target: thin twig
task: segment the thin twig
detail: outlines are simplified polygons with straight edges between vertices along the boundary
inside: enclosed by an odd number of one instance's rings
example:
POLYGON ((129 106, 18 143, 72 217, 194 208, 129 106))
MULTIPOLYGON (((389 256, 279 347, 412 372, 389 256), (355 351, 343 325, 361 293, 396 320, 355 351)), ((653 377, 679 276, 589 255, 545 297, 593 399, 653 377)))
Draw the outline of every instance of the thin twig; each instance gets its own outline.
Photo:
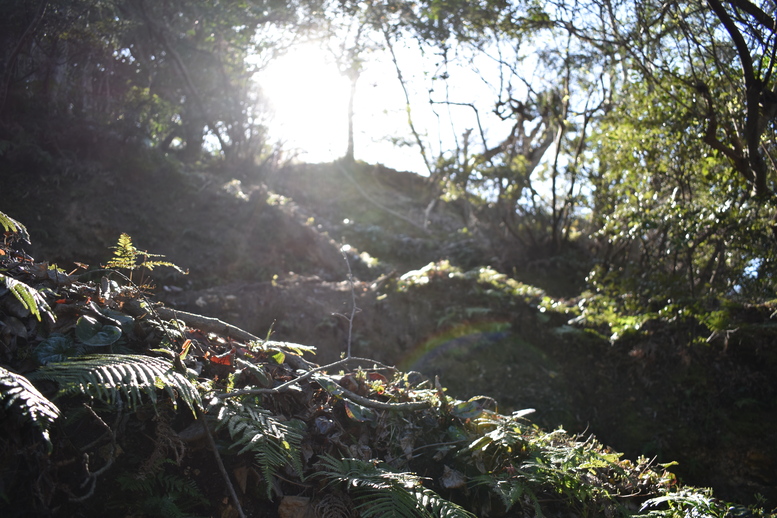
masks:
POLYGON ((341 252, 347 266, 348 272, 348 278, 351 295, 351 312, 350 317, 347 318, 349 326, 348 330, 347 343, 346 358, 351 358, 352 342, 352 337, 353 323, 357 309, 355 291, 352 270, 344 247, 342 247, 341 252))
MULTIPOLYGON (((189 327, 224 335, 241 341, 248 342, 264 343, 264 340, 246 331, 218 319, 164 307, 154 307, 144 308, 134 300, 126 306, 127 312, 133 316, 140 316, 146 313, 155 313, 160 320, 181 320, 189 327)), ((286 361, 293 367, 299 369, 307 369, 315 365, 294 354, 286 352, 286 361)), ((285 342, 273 342, 282 346, 285 342)), ((293 349, 296 344, 288 345, 293 349)))
POLYGON ((359 361, 369 362, 377 366, 382 370, 388 370, 397 371, 395 367, 388 366, 367 358, 352 357, 339 360, 332 363, 311 369, 306 373, 276 387, 271 388, 249 389, 239 390, 214 396, 221 399, 244 395, 275 394, 279 393, 291 386, 307 379, 314 375, 315 373, 352 362, 359 361))
MULTIPOLYGON (((310 377, 317 372, 353 361, 366 361, 382 367, 380 368, 395 370, 394 368, 366 358, 347 357, 327 365, 313 368, 311 363, 294 354, 286 354, 286 361, 295 368, 305 368, 309 369, 306 373, 277 387, 265 389, 264 388, 243 390, 215 395, 219 398, 235 397, 250 394, 275 394, 310 377), (295 361, 293 365, 289 360, 295 361)), ((186 312, 161 307, 154 310, 160 318, 181 319, 188 325, 208 331, 224 333, 239 340, 262 342, 259 338, 237 327, 217 319, 186 312)), ((395 410, 414 410, 431 407, 431 403, 426 401, 418 402, 394 403, 375 401, 355 394, 345 389, 341 389, 343 396, 364 406, 378 409, 395 410)), ((142 313, 146 311, 139 307, 132 307, 131 303, 128 312, 142 313)))
MULTIPOLYGON (((327 365, 315 368, 296 378, 273 388, 245 389, 222 394, 217 394, 216 397, 221 399, 246 395, 276 394, 284 390, 293 385, 313 376, 315 373, 354 361, 363 361, 372 362, 377 365, 379 363, 366 358, 360 358, 353 357, 349 358, 345 358, 327 365)), ((377 401, 356 394, 340 386, 337 393, 350 400, 367 407, 385 410, 396 410, 400 411, 409 410, 417 410, 431 407, 431 402, 427 401, 396 403, 377 401)), ((382 369, 397 370, 394 368, 380 364, 382 369)))
POLYGON ((378 401, 367 398, 354 393, 342 387, 339 387, 343 396, 363 406, 383 410, 397 410, 401 411, 406 410, 418 410, 432 407, 431 401, 419 401, 400 403, 395 403, 378 401))
POLYGON ((90 471, 89 464, 89 456, 88 452, 84 451, 83 463, 87 476, 80 487, 83 488, 89 485, 88 491, 80 497, 76 497, 70 493, 69 501, 74 502, 82 502, 93 496, 96 486, 97 478, 108 470, 114 462, 116 454, 116 439, 114 431, 110 427, 88 404, 83 404, 84 408, 94 417, 103 428, 105 428, 111 439, 111 450, 110 455, 104 466, 94 472, 90 471))
POLYGON ((231 499, 238 513, 241 518, 247 518, 243 511, 236 492, 227 472, 217 448, 215 441, 205 419, 204 413, 199 409, 197 409, 197 419, 201 424, 204 430, 209 446, 213 453, 218 467, 227 487, 231 499))

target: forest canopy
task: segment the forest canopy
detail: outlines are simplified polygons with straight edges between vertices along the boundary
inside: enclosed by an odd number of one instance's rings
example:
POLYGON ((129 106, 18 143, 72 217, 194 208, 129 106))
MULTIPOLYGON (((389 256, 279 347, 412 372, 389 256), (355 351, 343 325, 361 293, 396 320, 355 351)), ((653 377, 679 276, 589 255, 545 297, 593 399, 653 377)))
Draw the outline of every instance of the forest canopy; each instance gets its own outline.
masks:
MULTIPOLYGON (((505 250, 503 261, 508 267, 528 258, 584 252, 591 269, 587 284, 597 293, 629 292, 636 306, 657 309, 682 301, 710 301, 722 296, 754 301, 774 298, 774 123, 777 112, 774 71, 776 43, 774 6, 769 2, 729 1, 449 1, 250 1, 202 2, 126 0, 11 0, 1 6, 0 148, 4 156, 56 174, 75 160, 93 160, 129 169, 143 160, 186 164, 219 163, 234 173, 257 177, 280 161, 281 150, 273 139, 258 73, 297 41, 314 41, 331 49, 341 72, 352 81, 352 96, 358 91, 357 79, 376 54, 387 56, 407 102, 407 143, 424 158, 431 187, 430 212, 437 200, 459 200, 469 231, 491 236, 491 246, 505 250), (463 107, 470 116, 451 120, 448 140, 414 123, 421 106, 411 90, 429 90, 429 104, 463 107), (491 95, 474 98, 436 94, 455 90, 461 69, 478 74, 491 95), (406 74, 399 48, 415 48, 426 57, 421 80, 406 74)), ((353 161, 353 103, 345 159, 353 161)))

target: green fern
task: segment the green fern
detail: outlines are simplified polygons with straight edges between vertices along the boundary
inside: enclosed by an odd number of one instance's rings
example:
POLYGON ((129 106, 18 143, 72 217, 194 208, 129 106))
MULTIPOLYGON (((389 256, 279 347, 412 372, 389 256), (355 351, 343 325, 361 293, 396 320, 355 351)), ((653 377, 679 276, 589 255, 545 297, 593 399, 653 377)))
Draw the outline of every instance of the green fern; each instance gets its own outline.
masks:
POLYGON ((111 504, 111 507, 118 507, 125 511, 128 507, 142 512, 144 516, 152 517, 177 518, 189 516, 186 511, 208 503, 194 481, 178 475, 161 472, 155 474, 139 477, 133 474, 121 474, 116 478, 123 498, 116 502, 111 504))
POLYGON ((59 409, 33 386, 27 378, 0 367, 0 400, 6 409, 20 412, 24 419, 34 424, 40 431, 49 448, 51 448, 49 429, 59 415, 59 409))
MULTIPOLYGON (((22 282, 0 273, 0 284, 3 284, 31 314, 35 316, 38 321, 41 321, 41 312, 54 321, 55 318, 44 298, 37 290, 22 282)), ((29 233, 24 225, 2 212, 0 212, 0 224, 6 232, 12 232, 18 234, 19 238, 30 244, 30 240, 29 233)))
POLYGON ((29 244, 30 240, 29 234, 25 226, 19 222, 12 218, 6 214, 0 211, 0 224, 6 232, 11 232, 19 234, 20 238, 29 244))
POLYGON ((196 409, 202 408, 201 398, 197 390, 186 377, 174 370, 172 363, 159 358, 141 355, 121 354, 107 354, 77 357, 67 361, 47 364, 33 374, 33 378, 48 379, 60 383, 60 394, 84 394, 110 404, 122 397, 132 409, 142 403, 142 395, 146 395, 154 405, 157 401, 157 390, 164 389, 175 404, 177 398, 181 398, 196 416, 196 409))
POLYGON ((233 449, 240 448, 238 454, 252 452, 260 468, 267 486, 267 497, 271 498, 272 481, 276 472, 289 464, 301 475, 303 470, 300 454, 301 454, 302 432, 294 427, 294 422, 282 422, 267 411, 247 401, 239 402, 231 400, 222 403, 218 411, 218 429, 226 428, 230 434, 233 449))
POLYGON ((157 254, 152 254, 146 251, 138 250, 134 245, 130 236, 123 232, 118 239, 117 246, 111 248, 115 250, 113 256, 106 265, 109 268, 118 268, 130 270, 130 272, 140 268, 146 268, 152 271, 154 267, 163 266, 171 267, 182 273, 187 273, 173 263, 167 261, 153 260, 148 259, 152 257, 164 257, 163 255, 157 254), (139 258, 142 259, 139 263, 139 258))
POLYGON ((3 284, 32 315, 40 322, 42 313, 53 321, 55 317, 43 296, 39 291, 22 282, 1 273, 0 274, 0 284, 3 284))
POLYGON ((453 518, 476 518, 473 514, 461 507, 441 497, 435 492, 423 487, 420 477, 411 473, 390 471, 370 462, 354 459, 340 459, 327 455, 322 457, 321 464, 324 470, 321 474, 329 480, 329 484, 340 483, 345 485, 346 489, 354 491, 360 514, 365 518, 389 516, 415 518, 419 517, 428 518, 438 517, 453 518))
MULTIPOLYGON (((543 516, 538 499, 530 482, 523 472, 517 472, 513 475, 506 474, 500 476, 492 472, 473 477, 472 480, 475 486, 486 486, 500 498, 506 510, 509 510, 518 503, 522 501, 528 501, 533 505, 533 509, 535 516, 543 516)), ((541 485, 535 483, 538 487, 541 485)))

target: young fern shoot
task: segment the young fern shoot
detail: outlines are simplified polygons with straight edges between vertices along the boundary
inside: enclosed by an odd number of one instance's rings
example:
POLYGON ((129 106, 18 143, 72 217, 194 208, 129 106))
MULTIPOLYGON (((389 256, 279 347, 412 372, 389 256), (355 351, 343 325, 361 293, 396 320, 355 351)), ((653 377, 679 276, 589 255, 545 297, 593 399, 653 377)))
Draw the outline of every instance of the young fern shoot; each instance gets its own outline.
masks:
POLYGON ((113 257, 106 263, 106 268, 125 269, 130 271, 129 279, 132 281, 132 275, 135 269, 145 268, 152 271, 154 267, 160 266, 164 266, 173 268, 180 273, 186 274, 189 272, 183 270, 178 266, 171 262, 159 260, 148 260, 153 257, 163 258, 165 255, 157 254, 153 254, 136 248, 128 234, 122 233, 118 239, 117 246, 113 247, 114 251, 113 257))

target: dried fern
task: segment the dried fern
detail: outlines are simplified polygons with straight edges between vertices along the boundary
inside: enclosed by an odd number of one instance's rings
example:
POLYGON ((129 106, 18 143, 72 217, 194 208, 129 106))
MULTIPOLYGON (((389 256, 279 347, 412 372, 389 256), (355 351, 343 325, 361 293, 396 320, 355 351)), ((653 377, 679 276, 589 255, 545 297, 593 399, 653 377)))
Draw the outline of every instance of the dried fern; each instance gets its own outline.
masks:
POLYGON ((84 394, 111 404, 122 397, 131 409, 142 403, 142 395, 147 396, 154 405, 157 401, 157 390, 164 389, 174 402, 179 398, 183 400, 193 412, 202 406, 200 395, 196 389, 186 377, 174 370, 172 363, 159 358, 140 355, 120 355, 106 354, 85 356, 44 366, 33 374, 35 378, 48 379, 59 383, 61 394, 84 394))
POLYGON ((59 415, 59 409, 33 386, 27 378, 0 367, 0 400, 7 410, 20 412, 24 419, 35 425, 40 431, 47 444, 51 447, 48 430, 59 415))
POLYGON ((282 422, 267 411, 247 401, 239 402, 229 400, 222 403, 218 410, 218 429, 226 428, 230 434, 233 449, 239 448, 238 454, 252 451, 267 485, 267 497, 271 497, 272 481, 277 471, 286 466, 291 466, 301 475, 303 471, 300 455, 302 438, 301 432, 293 426, 293 422, 282 422))
POLYGON ((420 477, 411 473, 390 471, 372 463, 356 459, 340 459, 330 456, 323 456, 321 463, 324 470, 321 474, 329 480, 329 484, 340 483, 344 484, 345 488, 354 492, 358 510, 364 518, 389 516, 413 518, 421 517, 428 518, 438 517, 453 518, 475 518, 475 516, 461 507, 441 497, 436 493, 422 486, 420 477))

